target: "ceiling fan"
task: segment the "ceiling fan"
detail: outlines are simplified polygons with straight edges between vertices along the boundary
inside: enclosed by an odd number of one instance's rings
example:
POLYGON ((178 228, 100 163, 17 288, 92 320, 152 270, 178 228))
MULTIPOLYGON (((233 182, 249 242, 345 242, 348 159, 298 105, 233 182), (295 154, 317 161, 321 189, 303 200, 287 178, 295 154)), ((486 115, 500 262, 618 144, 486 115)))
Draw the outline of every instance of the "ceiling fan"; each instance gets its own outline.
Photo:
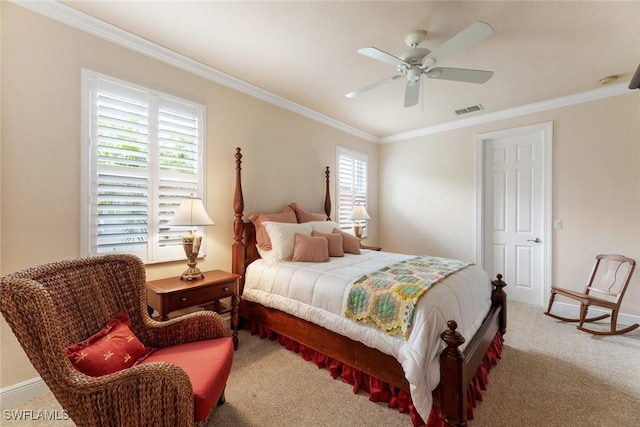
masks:
POLYGON ((476 22, 471 25, 432 51, 424 48, 419 48, 420 43, 425 40, 427 32, 422 30, 415 30, 408 33, 404 42, 411 48, 397 57, 374 47, 370 47, 359 49, 358 53, 396 67, 398 74, 373 83, 346 94, 346 97, 351 98, 395 80, 403 77, 407 78, 404 107, 410 107, 416 105, 419 101, 420 84, 421 76, 425 75, 430 78, 481 84, 489 80, 493 75, 493 71, 441 67, 437 66, 447 58, 473 45, 492 34, 493 30, 489 25, 483 22, 476 22))

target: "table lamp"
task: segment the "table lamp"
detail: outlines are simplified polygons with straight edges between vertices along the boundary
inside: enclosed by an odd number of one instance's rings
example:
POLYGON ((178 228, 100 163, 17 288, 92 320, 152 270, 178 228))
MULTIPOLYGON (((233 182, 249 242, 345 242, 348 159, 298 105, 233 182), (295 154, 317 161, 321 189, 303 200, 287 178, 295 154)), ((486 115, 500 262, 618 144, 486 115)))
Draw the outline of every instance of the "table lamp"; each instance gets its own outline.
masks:
POLYGON ((353 209, 351 214, 350 219, 354 220, 354 232, 356 236, 360 239, 362 237, 362 233, 364 228, 362 221, 367 220, 371 218, 363 205, 355 205, 353 209))
POLYGON ((176 213, 167 224, 169 226, 190 226, 190 234, 183 237, 183 247, 188 260, 188 267, 182 274, 180 280, 192 280, 205 278, 203 274, 197 267, 197 258, 201 244, 202 236, 195 235, 195 227, 199 226, 216 225, 208 215, 203 204, 202 199, 196 198, 183 199, 176 213))

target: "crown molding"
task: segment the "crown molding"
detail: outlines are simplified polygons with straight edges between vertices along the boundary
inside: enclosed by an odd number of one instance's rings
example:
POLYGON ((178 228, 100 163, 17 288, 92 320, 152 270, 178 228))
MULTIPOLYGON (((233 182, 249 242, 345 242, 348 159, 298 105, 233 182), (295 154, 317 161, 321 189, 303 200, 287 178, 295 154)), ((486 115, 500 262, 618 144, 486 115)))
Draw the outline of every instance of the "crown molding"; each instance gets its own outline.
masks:
POLYGON ((477 125, 520 116, 577 104, 633 92, 628 89, 628 82, 619 84, 548 100, 512 108, 465 119, 450 122, 384 137, 379 139, 379 143, 387 143, 396 142, 413 138, 477 125))
POLYGON ((178 68, 211 81, 324 124, 360 138, 377 144, 397 142, 414 138, 525 115, 623 94, 632 92, 628 89, 628 82, 504 110, 391 135, 380 138, 284 98, 157 44, 67 6, 55 0, 41 0, 37 1, 21 0, 9 0, 14 4, 67 25, 178 68))
POLYGON ((26 0, 11 0, 12 3, 29 10, 131 50, 176 67, 219 84, 311 119, 371 142, 378 143, 380 138, 296 103, 209 66, 131 33, 74 9, 55 0, 30 1, 26 0))

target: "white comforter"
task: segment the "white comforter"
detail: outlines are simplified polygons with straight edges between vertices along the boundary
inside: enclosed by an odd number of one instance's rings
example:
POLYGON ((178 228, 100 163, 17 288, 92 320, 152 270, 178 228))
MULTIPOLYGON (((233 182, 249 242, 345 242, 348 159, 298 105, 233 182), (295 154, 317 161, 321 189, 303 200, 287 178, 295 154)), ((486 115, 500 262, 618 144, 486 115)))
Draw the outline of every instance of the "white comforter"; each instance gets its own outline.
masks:
POLYGON ((388 265, 414 256, 363 250, 361 255, 346 254, 343 258, 333 258, 327 263, 284 262, 272 264, 259 260, 252 263, 247 270, 243 299, 286 312, 358 341, 394 357, 401 363, 408 381, 413 402, 419 414, 426 420, 431 410, 432 402, 432 391, 440 381, 439 355, 444 346, 439 334, 447 329, 446 321, 456 320, 459 331, 468 341, 477 331, 491 306, 491 286, 488 274, 474 264, 448 277, 431 288, 419 301, 415 316, 413 329, 407 339, 399 335, 391 336, 372 326, 344 318, 344 312, 351 283, 362 276, 388 265))

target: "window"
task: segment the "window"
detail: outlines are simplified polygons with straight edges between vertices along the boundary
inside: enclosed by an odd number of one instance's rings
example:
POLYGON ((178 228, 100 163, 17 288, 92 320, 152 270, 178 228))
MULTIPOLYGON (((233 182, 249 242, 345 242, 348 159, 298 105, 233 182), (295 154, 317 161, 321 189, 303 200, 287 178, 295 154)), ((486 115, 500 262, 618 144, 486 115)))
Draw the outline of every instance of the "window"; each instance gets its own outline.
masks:
POLYGON ((165 225, 177 209, 182 198, 204 196, 204 127, 205 107, 201 105, 121 81, 84 69, 82 75, 83 110, 82 129, 82 254, 97 255, 109 253, 128 253, 136 255, 146 262, 184 259, 181 239, 189 230, 170 228, 165 225))
POLYGON ((341 229, 345 230, 351 230, 353 226, 353 222, 350 218, 354 205, 367 205, 367 155, 339 147, 337 151, 338 164, 337 195, 338 202, 337 221, 341 229))

